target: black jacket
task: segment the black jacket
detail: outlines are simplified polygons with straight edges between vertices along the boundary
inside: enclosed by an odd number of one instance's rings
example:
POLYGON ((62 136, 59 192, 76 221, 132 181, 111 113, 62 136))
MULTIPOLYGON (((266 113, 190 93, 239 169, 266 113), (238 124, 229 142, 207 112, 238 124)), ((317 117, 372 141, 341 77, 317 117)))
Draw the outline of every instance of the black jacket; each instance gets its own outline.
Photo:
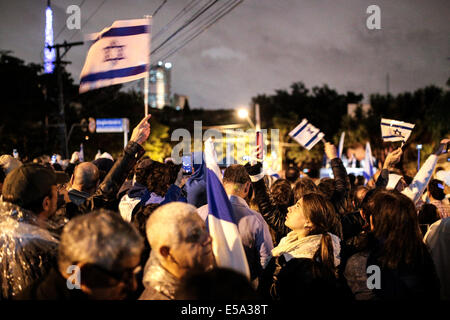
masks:
POLYGON ((259 211, 275 235, 274 244, 278 244, 280 240, 284 237, 290 232, 289 228, 285 226, 285 222, 287 213, 287 207, 283 206, 279 206, 275 204, 273 200, 270 196, 265 183, 264 178, 252 183, 255 196, 255 201, 258 205, 259 211))
POLYGON ((63 214, 66 218, 70 219, 80 214, 87 213, 100 208, 117 211, 119 201, 116 196, 120 188, 126 179, 128 175, 139 159, 144 153, 144 149, 138 144, 134 142, 129 142, 122 157, 118 159, 96 191, 91 197, 87 198, 85 202, 78 206, 75 204, 70 202, 65 205, 58 214, 63 214))

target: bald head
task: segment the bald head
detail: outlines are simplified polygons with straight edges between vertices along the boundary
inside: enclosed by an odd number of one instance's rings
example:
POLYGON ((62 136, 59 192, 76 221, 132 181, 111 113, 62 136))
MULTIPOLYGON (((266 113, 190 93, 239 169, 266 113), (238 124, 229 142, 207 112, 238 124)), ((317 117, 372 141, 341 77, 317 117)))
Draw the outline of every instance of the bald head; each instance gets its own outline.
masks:
POLYGON ((98 185, 99 179, 99 172, 97 166, 96 166, 90 162, 83 162, 76 166, 72 178, 72 186, 74 189, 92 194, 94 193, 98 185))

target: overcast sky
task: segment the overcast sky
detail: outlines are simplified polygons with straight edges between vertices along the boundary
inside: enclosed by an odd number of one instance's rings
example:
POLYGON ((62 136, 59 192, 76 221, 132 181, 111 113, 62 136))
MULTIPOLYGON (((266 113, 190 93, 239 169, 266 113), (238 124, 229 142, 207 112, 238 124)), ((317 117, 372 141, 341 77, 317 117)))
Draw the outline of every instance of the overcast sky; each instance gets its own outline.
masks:
MULTIPOLYGON (((392 93, 411 90, 431 84, 443 87, 450 76, 450 0, 245 0, 242 4, 168 60, 173 63, 172 80, 172 92, 189 96, 191 107, 215 108, 232 108, 249 103, 252 96, 263 93, 271 94, 277 89, 287 89, 294 81, 302 81, 309 87, 326 84, 342 93, 348 91, 363 92, 366 98, 371 93, 386 92, 386 73, 390 74, 390 88, 392 93), (381 30, 368 30, 366 26, 367 6, 375 4, 381 8, 381 30)), ((28 62, 42 62, 42 52, 44 44, 45 10, 47 0, 20 0, 12 1, 0 0, 0 49, 12 50, 14 54, 28 62)), ((82 39, 82 34, 97 32, 110 25, 114 20, 140 18, 145 14, 151 14, 163 0, 107 0, 80 32, 65 29, 55 41, 60 43, 64 40, 78 41, 82 39)), ((152 32, 157 32, 191 0, 169 0, 154 18, 152 32)), ((56 36, 63 27, 68 16, 65 11, 70 4, 80 4, 82 0, 51 1, 54 12, 54 31, 56 36)), ((68 68, 78 83, 88 46, 72 48, 65 59, 73 62, 68 68)), ((81 9, 82 25, 103 0, 86 0, 81 9)), ((172 29, 151 43, 153 47, 171 34, 172 29)))

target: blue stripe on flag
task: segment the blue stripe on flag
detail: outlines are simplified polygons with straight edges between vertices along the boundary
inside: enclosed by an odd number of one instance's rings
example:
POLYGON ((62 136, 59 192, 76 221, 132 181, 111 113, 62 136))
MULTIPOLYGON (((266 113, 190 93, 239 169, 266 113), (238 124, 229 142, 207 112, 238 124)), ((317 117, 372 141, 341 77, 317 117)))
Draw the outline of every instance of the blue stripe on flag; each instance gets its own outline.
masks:
POLYGON ((395 135, 391 135, 389 136, 382 136, 383 139, 394 138, 404 138, 404 136, 395 135))
POLYGON ((382 123, 380 124, 385 126, 392 127, 393 127, 405 129, 412 131, 414 129, 412 128, 399 125, 391 124, 393 125, 386 123, 382 123))
POLYGON ((310 144, 315 140, 320 133, 320 131, 318 131, 305 145, 305 147, 308 147, 309 145, 310 144))
POLYGON ((208 213, 214 216, 219 219, 231 222, 235 224, 234 218, 232 214, 233 213, 233 209, 229 200, 228 196, 225 191, 221 182, 215 173, 210 169, 206 167, 207 173, 207 193, 208 209, 208 213))
POLYGON ((147 25, 138 25, 140 26, 120 27, 116 28, 112 28, 104 33, 100 35, 101 36, 95 40, 98 40, 101 38, 107 37, 111 37, 128 36, 149 33, 149 26, 147 25))
POLYGON ((143 65, 120 69, 113 70, 102 72, 97 73, 89 74, 80 79, 80 84, 81 84, 85 82, 90 82, 109 79, 126 77, 135 75, 146 72, 147 70, 147 65, 145 64, 143 65))
POLYGON ((292 137, 296 137, 301 131, 305 129, 308 124, 308 121, 306 121, 306 124, 301 127, 296 133, 294 133, 292 137))

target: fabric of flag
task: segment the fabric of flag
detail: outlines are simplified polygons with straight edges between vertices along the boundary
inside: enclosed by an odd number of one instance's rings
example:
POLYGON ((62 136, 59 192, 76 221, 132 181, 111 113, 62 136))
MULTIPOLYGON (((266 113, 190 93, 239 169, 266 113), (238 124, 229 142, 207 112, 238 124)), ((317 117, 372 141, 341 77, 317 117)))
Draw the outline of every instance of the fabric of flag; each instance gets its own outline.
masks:
POLYGON ((381 129, 383 141, 388 141, 392 142, 397 141, 402 141, 406 142, 410 135, 415 125, 413 124, 401 121, 386 119, 382 118, 381 121, 381 129))
POLYGON ((338 150, 338 157, 341 158, 342 158, 342 155, 344 143, 345 136, 345 132, 346 131, 342 132, 339 143, 338 150))
POLYGON ((80 83, 79 92, 81 93, 98 88, 131 81, 145 77, 149 69, 150 59, 150 33, 151 19, 135 19, 133 20, 127 20, 115 21, 111 27, 104 29, 100 32, 91 36, 93 42, 88 52, 86 60, 80 76, 80 83))
POLYGON ((366 180, 369 181, 374 174, 375 173, 374 170, 373 160, 370 143, 368 142, 366 143, 365 156, 363 170, 363 175, 366 180))
POLYGON ((83 144, 80 144, 79 159, 80 162, 84 162, 84 149, 83 144))
POLYGON ((303 146, 308 150, 311 150, 314 146, 316 144, 325 136, 319 129, 310 124, 307 119, 303 119, 301 123, 288 134, 296 141, 303 146))
POLYGON ((207 227, 212 238, 212 246, 216 261, 218 266, 232 269, 243 274, 250 279, 250 272, 244 249, 236 223, 234 218, 232 206, 222 184, 222 175, 218 166, 212 138, 210 137, 205 143, 205 149, 204 156, 206 167, 208 212, 207 227))

